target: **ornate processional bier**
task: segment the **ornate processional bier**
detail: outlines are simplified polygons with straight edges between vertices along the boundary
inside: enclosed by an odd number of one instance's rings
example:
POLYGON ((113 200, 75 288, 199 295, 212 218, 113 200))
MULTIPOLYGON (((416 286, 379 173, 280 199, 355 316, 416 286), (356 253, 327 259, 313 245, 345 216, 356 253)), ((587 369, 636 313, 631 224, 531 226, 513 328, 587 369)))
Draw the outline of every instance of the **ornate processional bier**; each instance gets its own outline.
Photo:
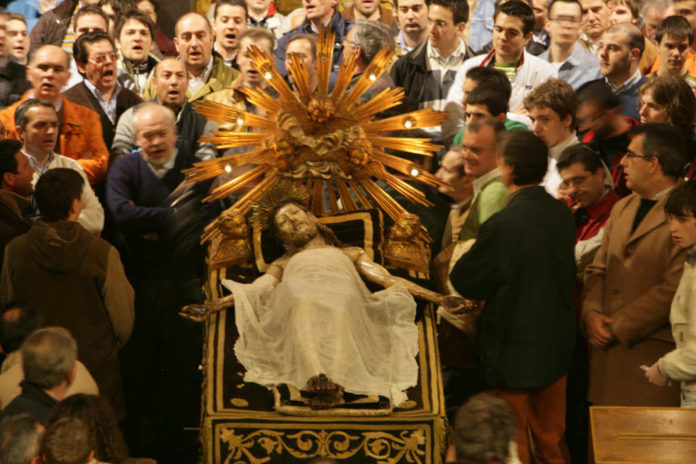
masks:
MULTIPOLYGON (((429 259, 426 243, 431 241, 417 217, 409 213, 381 187, 380 182, 410 202, 430 206, 423 193, 402 178, 406 178, 433 187, 443 184, 431 174, 387 150, 430 156, 441 148, 424 138, 392 137, 387 133, 436 126, 447 120, 447 113, 425 109, 377 120, 374 116, 399 104, 404 95, 402 89, 385 89, 366 102, 360 98, 388 68, 394 49, 381 50, 357 81, 353 77, 356 72, 355 55, 342 62, 333 90, 329 90, 334 34, 322 29, 317 45, 318 88, 313 92, 301 60, 291 54, 287 67, 297 89, 291 89, 272 63, 271 57, 253 46, 249 53, 255 67, 278 96, 274 98, 261 89, 244 89, 249 102, 264 111, 262 116, 212 102, 197 102, 193 108, 211 121, 255 130, 251 132, 219 131, 203 140, 221 149, 251 146, 248 151, 194 164, 186 173, 190 181, 202 182, 227 174, 229 180, 216 187, 204 201, 213 201, 237 195, 237 202, 206 227, 201 241, 209 243, 210 278, 208 293, 212 304, 223 297, 216 283, 224 278, 227 267, 255 262, 260 271, 265 271, 256 241, 264 224, 254 220, 264 214, 254 214, 248 225, 245 218, 252 209, 263 209, 263 197, 279 184, 287 185, 287 191, 306 191, 308 209, 322 222, 333 217, 362 215, 377 208, 395 222, 382 249, 387 265, 427 274, 429 259)), ((261 398, 258 407, 253 407, 259 392, 240 381, 242 365, 231 360, 225 336, 236 330, 224 313, 216 313, 207 323, 203 425, 201 434, 206 462, 303 462, 314 457, 327 456, 347 462, 375 462, 389 464, 401 462, 440 463, 445 429, 444 408, 434 325, 430 306, 419 324, 419 383, 402 407, 391 412, 364 412, 356 417, 332 416, 331 410, 305 418, 279 415, 261 398)), ((293 391, 286 392, 285 404, 292 404, 293 391)), ((275 391, 275 410, 278 410, 279 393, 275 391)), ((293 414, 293 406, 286 407, 285 414, 293 414)))

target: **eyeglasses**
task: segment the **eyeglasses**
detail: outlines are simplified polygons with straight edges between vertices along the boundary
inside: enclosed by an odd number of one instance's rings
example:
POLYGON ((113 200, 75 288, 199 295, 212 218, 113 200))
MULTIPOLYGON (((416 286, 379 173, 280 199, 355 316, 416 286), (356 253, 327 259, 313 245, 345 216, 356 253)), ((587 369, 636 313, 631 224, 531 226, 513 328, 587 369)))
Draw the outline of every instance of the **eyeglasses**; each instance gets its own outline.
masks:
POLYGON ((578 18, 572 17, 559 16, 561 17, 549 18, 550 21, 554 21, 571 25, 575 25, 580 23, 582 21, 578 18))
POLYGON ((576 188, 581 186, 589 177, 589 175, 585 175, 583 176, 579 176, 568 179, 563 181, 560 185, 563 189, 567 189, 571 187, 575 187, 576 188))
POLYGON ((654 157, 657 157, 657 155, 652 155, 648 154, 644 155, 639 155, 634 153, 630 151, 627 151, 624 156, 628 159, 641 158, 647 160, 648 160, 654 157))
POLYGON ((111 52, 113 53, 105 54, 99 54, 92 57, 88 60, 90 61, 96 65, 100 65, 105 63, 107 61, 115 61, 119 58, 119 54, 115 52, 111 52))

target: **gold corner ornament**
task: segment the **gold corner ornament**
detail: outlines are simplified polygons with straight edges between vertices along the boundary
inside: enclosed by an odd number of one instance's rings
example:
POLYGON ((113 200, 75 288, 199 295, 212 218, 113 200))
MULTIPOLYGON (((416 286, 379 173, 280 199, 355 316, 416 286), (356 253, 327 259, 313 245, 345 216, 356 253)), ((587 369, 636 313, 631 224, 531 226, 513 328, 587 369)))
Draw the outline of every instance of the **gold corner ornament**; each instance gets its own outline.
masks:
MULTIPOLYGON (((263 115, 251 113, 219 103, 209 101, 195 102, 193 109, 210 120, 252 130, 243 132, 220 130, 200 140, 214 144, 220 149, 251 146, 248 151, 198 163, 185 172, 189 180, 201 182, 226 174, 229 179, 214 189, 204 201, 212 201, 232 195, 240 195, 233 206, 239 214, 246 215, 258 199, 280 181, 285 180, 305 189, 309 195, 309 209, 317 216, 379 208, 396 222, 407 211, 376 182, 381 181, 409 201, 427 206, 432 206, 422 192, 402 179, 411 179, 433 187, 446 185, 430 173, 417 168, 411 161, 385 151, 393 150, 427 156, 431 156, 442 147, 431 143, 429 138, 392 137, 387 133, 436 126, 447 120, 447 113, 428 108, 375 120, 377 114, 399 104, 405 95, 401 88, 384 89, 365 102, 360 98, 387 69, 395 52, 392 46, 381 50, 350 89, 357 68, 354 54, 341 63, 333 90, 329 93, 329 82, 332 66, 334 35, 329 29, 322 29, 319 35, 317 49, 318 85, 316 90, 311 89, 306 69, 298 56, 290 55, 287 68, 295 86, 294 91, 277 70, 271 56, 252 45, 249 54, 255 67, 278 96, 272 96, 262 89, 243 88, 249 102, 262 110, 263 115)), ((218 219, 207 226, 202 238, 203 243, 219 235, 218 219)))
POLYGON ((231 427, 223 426, 218 432, 220 440, 229 446, 229 453, 224 460, 224 464, 263 464, 271 460, 271 456, 280 457, 285 454, 297 459, 305 460, 320 457, 325 457, 338 460, 347 459, 360 454, 378 464, 396 464, 402 462, 421 464, 425 462, 426 450, 426 439, 424 430, 402 430, 391 433, 379 431, 348 432, 340 430, 327 431, 301 430, 294 433, 263 429, 253 431, 247 434, 231 427))

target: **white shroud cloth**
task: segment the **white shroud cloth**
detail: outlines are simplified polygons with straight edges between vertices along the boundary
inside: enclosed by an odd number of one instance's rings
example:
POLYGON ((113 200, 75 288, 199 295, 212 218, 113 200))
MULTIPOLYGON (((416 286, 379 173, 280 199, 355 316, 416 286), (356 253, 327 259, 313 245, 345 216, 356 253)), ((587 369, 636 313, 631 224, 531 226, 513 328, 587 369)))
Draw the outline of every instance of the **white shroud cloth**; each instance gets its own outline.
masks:
POLYGON ((244 380, 269 387, 284 383, 303 389, 311 377, 324 373, 334 382, 345 387, 345 391, 357 394, 376 394, 389 397, 395 406, 407 398, 404 390, 416 384, 418 369, 415 357, 418 351, 418 332, 414 322, 416 302, 403 286, 396 286, 374 293, 368 290, 350 259, 337 247, 323 247, 298 252, 288 261, 281 282, 269 275, 264 275, 250 284, 241 284, 227 279, 222 283, 234 293, 236 323, 240 336, 234 347, 236 357, 246 369, 244 380))

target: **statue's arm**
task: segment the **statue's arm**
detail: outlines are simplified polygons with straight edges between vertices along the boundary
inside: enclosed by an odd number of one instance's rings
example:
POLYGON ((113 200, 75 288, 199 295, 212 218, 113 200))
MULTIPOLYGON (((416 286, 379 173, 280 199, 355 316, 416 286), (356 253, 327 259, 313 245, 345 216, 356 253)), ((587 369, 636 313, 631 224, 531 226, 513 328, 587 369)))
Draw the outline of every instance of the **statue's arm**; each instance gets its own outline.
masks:
POLYGON ((441 305, 450 312, 466 312, 479 308, 479 303, 461 298, 442 294, 429 290, 406 279, 398 277, 393 275, 385 268, 371 259, 364 250, 357 248, 350 248, 345 251, 353 260, 357 270, 364 278, 387 288, 396 285, 402 285, 414 296, 435 304, 441 305))
POLYGON ((183 307, 179 313, 183 317, 198 322, 202 322, 215 313, 225 310, 234 304, 234 294, 230 294, 222 298, 201 304, 192 304, 183 307))

